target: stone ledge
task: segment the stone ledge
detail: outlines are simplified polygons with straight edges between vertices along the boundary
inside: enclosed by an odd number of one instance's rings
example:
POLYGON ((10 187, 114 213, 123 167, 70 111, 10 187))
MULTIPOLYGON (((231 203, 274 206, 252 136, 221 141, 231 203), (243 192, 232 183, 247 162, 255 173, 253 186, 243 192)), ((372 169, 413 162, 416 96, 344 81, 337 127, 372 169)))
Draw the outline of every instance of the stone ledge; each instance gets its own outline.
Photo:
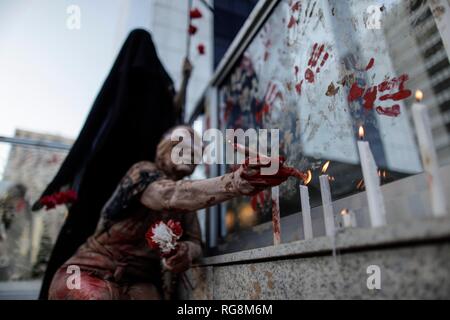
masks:
MULTIPOLYGON (((415 242, 424 242, 443 239, 450 239, 450 217, 442 218, 430 218, 413 220, 409 222, 381 227, 368 229, 358 228, 343 230, 337 234, 335 241, 335 250, 343 251, 362 250, 376 247, 400 245, 404 243, 415 242)), ((222 255, 203 258, 196 266, 203 266, 226 265, 270 260, 285 259, 291 257, 322 255, 332 255, 333 251, 333 243, 332 238, 326 237, 320 237, 310 240, 305 240, 273 246, 255 249, 222 255)))

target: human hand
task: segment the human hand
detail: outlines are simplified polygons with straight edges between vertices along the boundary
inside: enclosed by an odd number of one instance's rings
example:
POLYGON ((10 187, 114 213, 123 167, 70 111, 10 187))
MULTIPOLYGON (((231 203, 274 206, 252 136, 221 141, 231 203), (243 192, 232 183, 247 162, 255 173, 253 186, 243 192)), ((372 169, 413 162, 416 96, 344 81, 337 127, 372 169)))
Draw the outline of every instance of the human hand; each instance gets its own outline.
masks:
POLYGON ((180 242, 179 247, 176 254, 165 260, 165 267, 170 271, 174 273, 181 273, 187 270, 191 267, 193 258, 191 254, 189 245, 185 242, 180 242))
POLYGON ((253 159, 247 158, 244 164, 239 167, 235 173, 237 176, 237 180, 235 184, 239 192, 244 195, 253 195, 258 193, 267 188, 277 186, 286 181, 289 177, 289 175, 285 174, 285 170, 283 170, 284 162, 283 158, 271 159, 271 161, 279 161, 279 166, 280 170, 274 175, 264 175, 260 172, 262 168, 268 168, 271 166, 271 162, 264 164, 259 161, 259 159, 253 159))

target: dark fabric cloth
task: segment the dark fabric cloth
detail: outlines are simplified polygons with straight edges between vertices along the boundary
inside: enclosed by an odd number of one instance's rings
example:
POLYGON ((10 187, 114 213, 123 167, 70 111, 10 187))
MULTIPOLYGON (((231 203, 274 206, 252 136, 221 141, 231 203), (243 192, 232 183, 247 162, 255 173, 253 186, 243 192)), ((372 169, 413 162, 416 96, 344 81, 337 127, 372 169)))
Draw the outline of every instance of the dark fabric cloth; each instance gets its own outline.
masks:
MULTIPOLYGON (((150 34, 143 30, 133 30, 121 50, 110 73, 92 107, 85 124, 71 150, 54 179, 48 186, 42 196, 52 194, 65 186, 75 187, 79 199, 70 207, 68 216, 55 245, 46 271, 39 299, 47 299, 48 289, 53 276, 57 269, 74 254, 78 247, 85 242, 87 238, 93 234, 97 225, 102 207, 114 191, 121 178, 133 164, 144 160, 153 161, 157 145, 163 134, 177 123, 173 103, 174 94, 172 81, 159 60, 150 34)), ((39 205, 35 204, 34 209, 39 209, 39 205)))

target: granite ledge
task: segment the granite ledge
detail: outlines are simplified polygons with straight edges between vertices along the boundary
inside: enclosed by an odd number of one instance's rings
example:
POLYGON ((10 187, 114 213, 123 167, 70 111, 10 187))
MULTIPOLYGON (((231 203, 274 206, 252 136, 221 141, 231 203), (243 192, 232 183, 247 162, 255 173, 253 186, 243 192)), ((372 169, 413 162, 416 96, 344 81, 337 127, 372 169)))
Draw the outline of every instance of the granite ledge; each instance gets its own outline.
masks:
MULTIPOLYGON (((361 250, 378 247, 399 245, 410 242, 424 242, 443 239, 450 239, 450 216, 440 218, 430 218, 414 220, 407 222, 370 229, 356 228, 341 230, 337 235, 335 241, 335 249, 341 251, 361 250)), ((283 259, 291 257, 295 257, 321 255, 331 255, 333 251, 333 242, 331 237, 319 237, 311 240, 304 240, 273 246, 249 250, 222 255, 203 258, 196 266, 200 267, 205 266, 224 265, 283 259)))

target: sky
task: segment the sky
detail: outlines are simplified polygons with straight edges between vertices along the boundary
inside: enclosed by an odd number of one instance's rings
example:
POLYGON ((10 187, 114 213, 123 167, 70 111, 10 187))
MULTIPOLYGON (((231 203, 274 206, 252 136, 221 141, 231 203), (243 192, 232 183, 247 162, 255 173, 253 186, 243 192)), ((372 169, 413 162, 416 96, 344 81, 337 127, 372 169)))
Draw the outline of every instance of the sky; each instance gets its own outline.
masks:
MULTIPOLYGON (((96 96, 108 74, 118 52, 129 31, 136 27, 147 27, 150 23, 151 16, 149 0, 0 0, 0 135, 13 137, 15 128, 60 135, 70 138, 75 138, 80 130, 96 96), (77 5, 80 9, 80 30, 71 30, 66 26, 70 15, 66 9, 71 5, 77 5)), ((7 147, 0 143, 0 167, 7 156, 7 147)))
POLYGON ((62 135, 71 138, 76 137, 99 90, 109 71, 129 29, 146 24, 151 12, 145 13, 145 0, 71 0, 0 0, 0 135, 12 136, 16 128, 26 129, 62 135), (81 13, 81 30, 70 30, 66 23, 69 15, 66 11, 68 6, 73 4, 78 5, 81 13))

